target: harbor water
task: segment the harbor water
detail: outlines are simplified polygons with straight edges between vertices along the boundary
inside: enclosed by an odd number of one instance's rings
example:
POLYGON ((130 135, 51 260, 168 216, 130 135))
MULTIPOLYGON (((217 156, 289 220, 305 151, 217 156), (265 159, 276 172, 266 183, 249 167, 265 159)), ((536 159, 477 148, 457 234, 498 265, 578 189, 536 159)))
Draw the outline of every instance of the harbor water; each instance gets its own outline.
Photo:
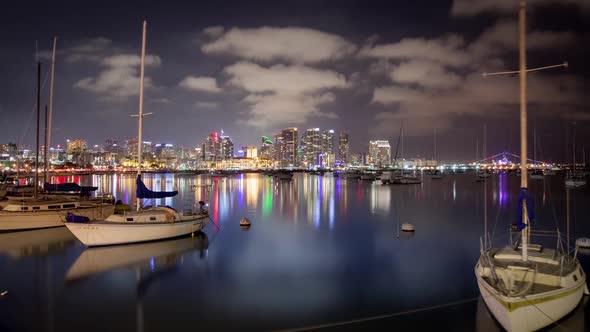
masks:
MULTIPOLYGON (((179 194, 172 198, 143 202, 147 205, 169 205, 183 212, 200 200, 207 202, 211 219, 202 234, 172 240, 86 249, 65 227, 0 234, 0 292, 6 292, 0 299, 0 331, 136 331, 187 330, 214 331, 275 330, 388 330, 501 331, 500 325, 493 319, 479 296, 474 270, 480 251, 480 239, 484 233, 484 213, 487 209, 487 228, 495 246, 510 244, 510 225, 516 221, 520 177, 506 173, 495 174, 485 182, 477 182, 473 173, 446 175, 443 179, 431 179, 424 174, 422 185, 390 185, 336 176, 295 173, 292 180, 280 180, 261 174, 241 174, 224 177, 206 175, 144 174, 145 185, 155 190, 178 190, 179 194), (413 233, 401 232, 402 223, 411 223, 417 230, 413 233), (239 221, 246 216, 252 224, 249 228, 239 227, 239 221)), ((569 224, 563 174, 529 181, 534 210, 533 230, 558 231, 564 247, 573 251, 576 238, 590 237, 590 188, 580 188, 569 191, 569 224)), ((52 182, 70 182, 98 186, 100 192, 111 192, 124 203, 135 204, 135 175, 87 175, 70 177, 53 177, 52 182)), ((590 312, 585 296, 578 308, 549 330, 586 331, 590 323, 584 323, 590 312)), ((557 241, 555 233, 533 238, 532 242, 555 248, 557 241)), ((586 272, 590 272, 590 254, 580 249, 578 256, 586 272)))

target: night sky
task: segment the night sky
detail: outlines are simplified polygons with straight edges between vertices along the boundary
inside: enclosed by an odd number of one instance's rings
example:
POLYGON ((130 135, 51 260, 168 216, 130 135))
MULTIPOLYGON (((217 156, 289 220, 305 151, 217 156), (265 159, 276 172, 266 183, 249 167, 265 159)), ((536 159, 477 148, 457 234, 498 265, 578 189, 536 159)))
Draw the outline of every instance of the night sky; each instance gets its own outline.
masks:
MULTIPOLYGON (((482 149, 483 127, 486 123, 488 156, 505 150, 519 154, 518 107, 518 76, 481 77, 483 72, 518 69, 517 0, 393 1, 213 1, 176 2, 170 1, 130 3, 126 1, 16 2, 4 4, 0 16, 1 51, 0 56, 0 143, 17 142, 34 146, 36 79, 35 52, 43 63, 42 74, 47 77, 53 37, 58 34, 53 132, 54 144, 64 144, 66 139, 85 138, 89 144, 102 144, 108 137, 123 140, 137 136, 137 120, 129 115, 137 113, 142 17, 148 19, 145 112, 155 113, 144 120, 144 140, 194 147, 203 142, 209 132, 222 130, 233 138, 236 146, 260 145, 260 135, 272 135, 285 127, 349 130, 352 152, 367 152, 369 139, 390 139, 393 147, 399 134, 400 122, 404 120, 404 155, 432 157, 436 130, 438 157, 444 161, 473 160, 482 149)), ((581 161, 583 143, 590 159, 590 100, 588 93, 590 70, 590 0, 528 0, 528 63, 530 68, 569 61, 568 69, 556 69, 529 76, 530 157, 533 153, 533 127, 537 133, 537 158, 549 161, 572 161, 572 129, 575 123, 577 158, 581 161)), ((48 103, 49 79, 42 92, 42 106, 48 103)))

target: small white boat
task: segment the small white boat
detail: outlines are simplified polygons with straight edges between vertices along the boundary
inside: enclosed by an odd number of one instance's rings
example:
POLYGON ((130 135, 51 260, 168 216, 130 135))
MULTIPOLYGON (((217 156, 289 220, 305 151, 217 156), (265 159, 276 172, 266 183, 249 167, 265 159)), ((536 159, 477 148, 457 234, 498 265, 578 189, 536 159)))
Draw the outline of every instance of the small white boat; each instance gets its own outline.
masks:
POLYGON ((590 248, 590 238, 578 238, 575 242, 576 246, 580 248, 590 248))
POLYGON ((403 223, 401 227, 402 231, 405 232, 414 232, 415 230, 414 226, 412 224, 408 223, 403 223))
POLYGON ((242 226, 251 226, 251 221, 247 218, 245 217, 241 219, 239 223, 241 227, 242 226))

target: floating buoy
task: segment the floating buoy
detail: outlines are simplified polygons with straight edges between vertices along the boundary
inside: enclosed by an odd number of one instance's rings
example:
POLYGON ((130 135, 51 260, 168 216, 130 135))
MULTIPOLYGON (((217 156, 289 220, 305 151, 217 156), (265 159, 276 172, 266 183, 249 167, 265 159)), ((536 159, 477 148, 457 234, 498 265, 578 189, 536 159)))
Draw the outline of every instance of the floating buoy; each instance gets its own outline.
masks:
POLYGON ((403 223, 401 227, 402 231, 405 232, 414 232, 415 230, 414 226, 412 224, 408 223, 403 223))
POLYGON ((576 246, 580 248, 590 248, 590 239, 588 238, 578 238, 575 242, 576 246))
POLYGON ((248 218, 245 217, 240 220, 240 226, 251 226, 251 222, 250 221, 248 218))

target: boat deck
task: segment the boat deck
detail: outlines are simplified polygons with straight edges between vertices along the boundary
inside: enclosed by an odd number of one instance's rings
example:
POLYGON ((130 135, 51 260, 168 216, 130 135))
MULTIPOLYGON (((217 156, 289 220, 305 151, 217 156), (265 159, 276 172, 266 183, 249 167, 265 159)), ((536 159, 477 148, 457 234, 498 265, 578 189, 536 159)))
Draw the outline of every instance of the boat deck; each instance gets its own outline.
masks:
POLYGON ((567 275, 574 271, 577 265, 576 260, 553 249, 531 246, 534 250, 528 249, 528 262, 522 262, 522 250, 512 248, 514 247, 496 248, 489 249, 489 256, 493 259, 493 263, 496 268, 504 268, 513 267, 530 268, 535 269, 539 273, 552 276, 562 276, 567 275), (560 263, 563 257, 563 265, 560 263))

